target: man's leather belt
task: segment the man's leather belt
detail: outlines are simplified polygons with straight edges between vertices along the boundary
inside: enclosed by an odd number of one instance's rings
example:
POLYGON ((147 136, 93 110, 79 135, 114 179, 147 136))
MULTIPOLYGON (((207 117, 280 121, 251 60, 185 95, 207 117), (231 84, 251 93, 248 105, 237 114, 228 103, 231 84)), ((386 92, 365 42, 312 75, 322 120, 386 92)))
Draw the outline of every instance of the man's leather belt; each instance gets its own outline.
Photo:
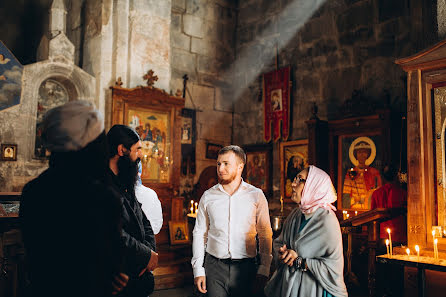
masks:
POLYGON ((212 255, 208 253, 208 255, 212 258, 225 264, 234 264, 251 263, 255 263, 256 259, 254 258, 253 258, 233 259, 229 258, 222 259, 215 257, 212 255))

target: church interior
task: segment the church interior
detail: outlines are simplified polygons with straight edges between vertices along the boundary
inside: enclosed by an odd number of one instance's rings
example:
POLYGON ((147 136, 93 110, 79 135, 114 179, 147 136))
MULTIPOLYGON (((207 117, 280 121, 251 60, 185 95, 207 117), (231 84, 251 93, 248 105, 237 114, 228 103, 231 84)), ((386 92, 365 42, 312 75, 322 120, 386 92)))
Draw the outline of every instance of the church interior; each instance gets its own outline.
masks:
POLYGON ((89 100, 103 113, 106 131, 116 124, 125 124, 135 129, 143 142, 142 183, 156 192, 162 205, 163 225, 156 238, 160 259, 155 271, 155 296, 200 296, 194 287, 191 263, 192 236, 198 204, 203 193, 218 182, 216 167, 217 152, 230 143, 243 147, 247 157, 243 179, 265 192, 275 239, 280 232, 285 218, 297 206, 291 200, 291 183, 298 172, 309 165, 314 165, 329 173, 337 194, 336 213, 341 228, 344 253, 344 279, 350 296, 443 296, 446 285, 446 80, 446 0, 69 0, 6 0, 0 3, 0 297, 22 297, 26 283, 26 253, 21 238, 18 213, 23 186, 48 168, 48 155, 40 139, 42 118, 49 109, 77 99, 89 100), (400 203, 383 205, 372 201, 373 192, 386 184, 385 167, 394 169, 394 181, 408 197, 400 203))

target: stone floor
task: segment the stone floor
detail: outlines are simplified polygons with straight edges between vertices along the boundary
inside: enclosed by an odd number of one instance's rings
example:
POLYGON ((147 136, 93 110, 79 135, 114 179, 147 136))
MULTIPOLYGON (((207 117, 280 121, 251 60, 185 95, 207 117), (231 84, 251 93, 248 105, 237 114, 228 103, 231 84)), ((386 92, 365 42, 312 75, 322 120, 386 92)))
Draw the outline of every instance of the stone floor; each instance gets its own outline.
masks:
MULTIPOLYGON (((191 286, 189 287, 179 288, 160 290, 154 292, 149 296, 152 297, 192 297, 205 296, 205 295, 194 293, 194 288, 195 287, 191 286)), ((349 294, 350 297, 368 297, 366 296, 368 295, 355 292, 353 294, 349 294)))
POLYGON ((195 296, 193 292, 194 290, 193 286, 189 286, 187 287, 170 289, 160 290, 155 291, 149 296, 152 297, 193 297, 195 296))

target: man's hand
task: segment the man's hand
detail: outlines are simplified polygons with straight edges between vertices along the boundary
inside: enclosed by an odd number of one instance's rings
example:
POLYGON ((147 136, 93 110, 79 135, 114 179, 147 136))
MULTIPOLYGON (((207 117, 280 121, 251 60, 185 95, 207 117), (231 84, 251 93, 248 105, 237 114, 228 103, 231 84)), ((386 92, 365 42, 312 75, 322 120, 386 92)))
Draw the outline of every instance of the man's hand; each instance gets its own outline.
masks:
POLYGON ((158 253, 157 253, 152 250, 151 251, 151 257, 147 266, 140 272, 138 276, 139 276, 143 275, 146 270, 151 271, 152 271, 157 267, 158 263, 158 253))
POLYGON ((199 276, 194 278, 194 283, 200 292, 204 294, 207 293, 206 286, 206 277, 204 276, 199 276))
POLYGON ((268 282, 268 277, 264 275, 258 274, 256 276, 255 282, 254 282, 252 291, 254 296, 263 296, 264 287, 265 287, 267 280, 268 282))
POLYGON ((290 249, 287 248, 286 245, 283 245, 283 246, 279 248, 280 260, 285 264, 289 266, 292 266, 294 261, 298 256, 296 252, 294 250, 290 249))
POLYGON ((157 253, 152 250, 151 253, 151 257, 149 263, 148 262, 147 268, 149 271, 153 271, 158 265, 158 253, 157 253))
POLYGON ((115 295, 122 291, 123 288, 127 285, 129 278, 126 274, 122 273, 119 273, 119 274, 115 276, 112 282, 112 294, 115 295))

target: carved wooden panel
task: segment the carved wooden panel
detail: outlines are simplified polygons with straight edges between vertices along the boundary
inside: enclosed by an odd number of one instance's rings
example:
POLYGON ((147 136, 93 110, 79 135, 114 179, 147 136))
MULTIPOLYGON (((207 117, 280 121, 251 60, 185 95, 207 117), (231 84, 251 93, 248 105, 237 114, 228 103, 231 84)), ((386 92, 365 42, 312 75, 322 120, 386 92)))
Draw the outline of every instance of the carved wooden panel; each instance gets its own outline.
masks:
MULTIPOLYGON (((432 226, 437 224, 437 199, 436 186, 437 182, 436 169, 438 165, 437 159, 442 157, 435 147, 434 117, 435 113, 432 103, 432 91, 440 86, 446 85, 446 40, 426 50, 409 57, 395 61, 407 72, 407 129, 408 187, 408 246, 420 245, 422 251, 432 251, 433 239, 431 234, 432 226)), ((446 238, 439 238, 439 250, 446 250, 446 238)))

